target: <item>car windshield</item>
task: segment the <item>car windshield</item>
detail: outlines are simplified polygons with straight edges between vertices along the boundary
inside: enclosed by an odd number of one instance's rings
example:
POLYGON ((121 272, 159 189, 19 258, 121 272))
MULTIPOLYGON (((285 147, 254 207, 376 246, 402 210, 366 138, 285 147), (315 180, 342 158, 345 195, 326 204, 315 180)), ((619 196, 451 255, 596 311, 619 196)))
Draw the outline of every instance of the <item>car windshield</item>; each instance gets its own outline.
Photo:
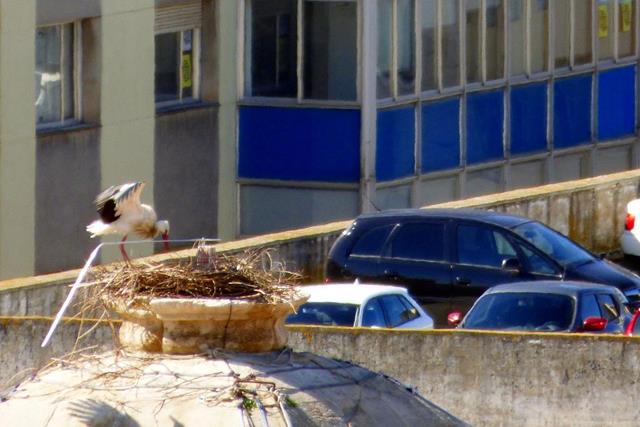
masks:
POLYGON ((569 329, 574 316, 574 303, 572 298, 565 295, 538 293, 496 293, 481 297, 464 320, 462 327, 469 329, 525 330, 530 331, 560 331, 569 329))
POLYGON ((358 306, 353 304, 322 302, 312 302, 304 304, 298 308, 298 312, 289 316, 286 320, 286 324, 306 324, 335 326, 354 326, 355 319, 358 306))
POLYGON ((528 222, 517 226, 512 230, 549 256, 564 267, 586 263, 594 259, 592 255, 566 237, 537 222, 528 222))

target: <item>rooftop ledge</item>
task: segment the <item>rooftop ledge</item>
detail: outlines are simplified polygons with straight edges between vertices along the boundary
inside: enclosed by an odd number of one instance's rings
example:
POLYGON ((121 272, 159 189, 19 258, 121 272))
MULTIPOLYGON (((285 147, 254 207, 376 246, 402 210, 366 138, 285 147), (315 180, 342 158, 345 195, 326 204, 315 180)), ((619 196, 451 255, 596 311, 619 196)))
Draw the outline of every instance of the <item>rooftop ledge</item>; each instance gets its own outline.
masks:
MULTIPOLYGON (((636 180, 640 179, 640 169, 633 170, 590 178, 515 190, 427 206, 431 208, 446 208, 481 207, 552 195, 570 193, 582 190, 586 190, 617 183, 636 180)), ((283 242, 312 238, 335 233, 345 229, 352 220, 341 221, 263 235, 221 243, 214 245, 217 252, 235 251, 244 249, 269 246, 283 242)), ((77 269, 57 273, 35 276, 10 279, 0 281, 0 292, 4 292, 23 288, 39 286, 56 285, 73 282, 81 269, 77 269)), ((183 258, 195 256, 195 249, 187 249, 143 258, 139 260, 158 262, 170 259, 183 258)))

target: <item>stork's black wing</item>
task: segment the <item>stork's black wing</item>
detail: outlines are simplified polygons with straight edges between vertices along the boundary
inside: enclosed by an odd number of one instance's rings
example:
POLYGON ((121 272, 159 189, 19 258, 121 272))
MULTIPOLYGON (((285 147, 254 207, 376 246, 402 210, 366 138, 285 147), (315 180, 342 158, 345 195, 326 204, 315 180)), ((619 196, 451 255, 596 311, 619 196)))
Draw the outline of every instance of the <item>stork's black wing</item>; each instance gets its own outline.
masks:
POLYGON ((142 190, 144 186, 144 182, 136 182, 119 185, 115 185, 108 188, 99 194, 95 200, 96 207, 102 221, 107 224, 115 221, 120 217, 121 213, 119 207, 122 203, 130 200, 136 203, 139 203, 139 194, 142 190))

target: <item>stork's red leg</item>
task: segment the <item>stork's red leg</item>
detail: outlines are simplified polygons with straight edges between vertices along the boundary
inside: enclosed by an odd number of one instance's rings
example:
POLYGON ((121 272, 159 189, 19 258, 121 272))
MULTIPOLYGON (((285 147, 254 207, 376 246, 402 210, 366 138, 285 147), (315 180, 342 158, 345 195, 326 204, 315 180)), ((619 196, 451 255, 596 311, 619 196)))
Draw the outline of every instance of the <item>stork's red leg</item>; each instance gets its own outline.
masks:
POLYGON ((130 263, 131 261, 128 255, 125 250, 124 246, 124 242, 125 242, 128 236, 126 234, 121 241, 119 247, 120 247, 120 251, 125 262, 130 263))

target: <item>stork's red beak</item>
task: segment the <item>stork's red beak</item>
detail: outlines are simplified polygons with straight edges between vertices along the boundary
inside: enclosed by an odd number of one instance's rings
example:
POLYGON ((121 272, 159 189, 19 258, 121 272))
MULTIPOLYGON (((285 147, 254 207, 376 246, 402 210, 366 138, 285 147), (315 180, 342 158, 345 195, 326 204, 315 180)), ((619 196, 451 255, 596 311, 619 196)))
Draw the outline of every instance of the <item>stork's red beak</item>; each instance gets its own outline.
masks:
POLYGON ((162 237, 164 244, 164 250, 167 251, 169 250, 169 244, 168 239, 169 241, 169 236, 168 232, 164 232, 166 233, 162 233, 162 237))

